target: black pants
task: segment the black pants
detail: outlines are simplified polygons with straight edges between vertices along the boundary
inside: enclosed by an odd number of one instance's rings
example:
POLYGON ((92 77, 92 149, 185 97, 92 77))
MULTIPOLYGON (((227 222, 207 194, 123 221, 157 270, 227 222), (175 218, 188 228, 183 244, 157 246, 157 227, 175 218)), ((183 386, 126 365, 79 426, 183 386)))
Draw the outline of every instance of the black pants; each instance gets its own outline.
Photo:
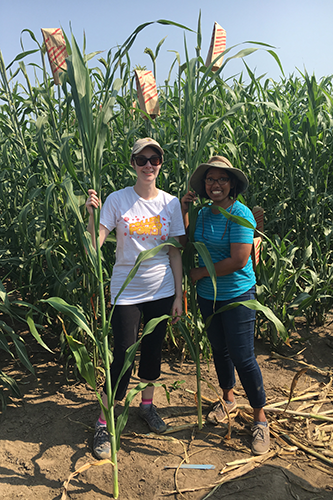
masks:
MULTIPOLYGON (((137 341, 142 316, 144 326, 152 319, 170 313, 174 297, 172 296, 163 299, 132 305, 116 305, 111 322, 113 331, 114 341, 113 361, 111 365, 111 372, 112 388, 114 387, 123 366, 125 357, 126 350, 137 341)), ((162 320, 155 328, 153 332, 142 339, 141 346, 141 351, 138 375, 141 378, 151 381, 156 380, 160 375, 162 345, 165 337, 167 320, 162 320)), ((121 379, 114 399, 121 400, 125 397, 132 370, 132 365, 121 379)), ((104 385, 104 391, 106 394, 106 385, 104 385)))

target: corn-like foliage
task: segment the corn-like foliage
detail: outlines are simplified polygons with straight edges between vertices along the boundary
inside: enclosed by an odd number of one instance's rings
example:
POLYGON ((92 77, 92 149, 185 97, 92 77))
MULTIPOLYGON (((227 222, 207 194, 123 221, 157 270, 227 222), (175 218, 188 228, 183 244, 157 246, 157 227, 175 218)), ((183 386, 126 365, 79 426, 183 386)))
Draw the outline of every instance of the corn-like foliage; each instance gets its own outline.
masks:
MULTIPOLYGON (((159 182, 160 187, 180 197, 186 192, 190 175, 199 163, 214 154, 223 153, 249 176, 250 186, 244 202, 250 206, 259 205, 265 209, 265 230, 270 239, 265 248, 263 263, 271 274, 261 282, 262 271, 258 271, 259 286, 267 288, 267 279, 275 281, 272 264, 277 258, 281 267, 284 258, 283 251, 276 251, 272 242, 276 234, 281 242, 287 237, 294 247, 293 266, 304 271, 296 274, 294 291, 287 296, 290 305, 303 293, 311 295, 305 307, 308 320, 322 321, 332 302, 331 291, 332 176, 330 170, 332 162, 332 81, 328 77, 318 82, 307 74, 284 78, 278 83, 262 76, 257 79, 243 58, 257 47, 244 48, 232 56, 235 47, 227 48, 222 68, 215 73, 204 67, 200 54, 201 38, 199 22, 196 57, 190 58, 186 46, 186 59, 183 65, 177 52, 178 75, 171 86, 169 77, 159 91, 161 116, 155 120, 144 120, 138 107, 133 108, 136 97, 128 50, 141 30, 149 28, 150 22, 137 28, 114 55, 110 50, 106 59, 100 58, 104 71, 93 67, 90 71, 91 84, 87 85, 86 76, 70 62, 80 59, 77 48, 68 44, 69 61, 68 72, 57 94, 45 67, 43 47, 38 44, 43 63, 42 80, 31 84, 21 55, 16 58, 26 83, 22 85, 10 77, 0 56, 0 145, 1 165, 0 176, 2 277, 8 275, 23 296, 33 303, 46 296, 59 296, 71 303, 80 303, 90 316, 93 330, 101 306, 97 292, 98 284, 90 275, 95 268, 93 252, 86 253, 87 235, 79 229, 85 223, 84 200, 91 181, 104 198, 111 191, 134 183, 134 173, 129 163, 130 151, 134 140, 148 134, 160 141, 166 151, 164 167, 161 172, 159 182), (232 57, 244 60, 246 77, 251 81, 245 84, 243 75, 230 81, 223 81, 223 69, 232 57), (76 74, 81 81, 76 91, 68 83, 76 74), (117 71, 122 78, 116 79, 117 71)), ((111 236, 104 250, 103 269, 105 280, 109 279, 114 261, 114 241, 111 236)), ((97 54, 82 54, 81 68, 97 54)), ((282 321, 285 316, 283 303, 274 308, 282 321)), ((304 314, 305 308, 292 308, 296 314, 304 314)), ((161 42, 155 50, 154 65, 161 47, 161 42)), ((265 302, 265 293, 260 292, 260 301, 265 302)), ((177 24, 161 20, 162 24, 177 24)), ((36 36, 26 30, 35 41, 36 36)), ((276 54, 268 50, 278 61, 276 54)))
MULTIPOLYGON (((256 77, 246 62, 246 56, 261 47, 281 65, 272 47, 252 42, 245 48, 230 47, 225 52, 222 67, 215 72, 205 66, 201 57, 201 31, 199 18, 195 58, 191 58, 185 41, 185 62, 181 61, 177 51, 171 70, 157 69, 159 52, 163 49, 163 39, 154 50, 145 49, 152 61, 154 74, 165 75, 165 84, 159 88, 160 116, 153 120, 139 109, 130 58, 128 52, 137 35, 152 23, 140 25, 117 50, 99 59, 102 69, 91 64, 98 55, 81 52, 74 39, 67 41, 67 73, 62 74, 61 85, 56 91, 44 61, 44 49, 31 31, 25 30, 37 44, 43 65, 32 85, 23 61, 27 53, 20 54, 14 62, 25 84, 19 83, 0 55, 0 187, 1 280, 17 290, 28 312, 24 317, 38 342, 47 344, 47 329, 39 337, 33 321, 43 324, 47 321, 58 329, 63 352, 72 352, 81 374, 96 388, 96 366, 102 357, 107 380, 111 353, 107 339, 111 312, 106 308, 109 280, 114 262, 115 238, 111 234, 103 248, 103 253, 93 248, 86 226, 85 199, 89 188, 93 187, 104 198, 113 191, 135 183, 135 174, 130 164, 131 149, 135 140, 148 135, 159 141, 165 151, 165 161, 158 180, 159 187, 180 198, 189 189, 189 176, 201 162, 216 154, 224 154, 249 177, 250 186, 242 201, 251 208, 257 204, 265 210, 265 232, 261 258, 257 271, 257 303, 247 305, 258 310, 257 332, 275 343, 286 339, 297 316, 322 323, 333 302, 332 239, 332 223, 333 105, 331 76, 318 81, 307 73, 283 77, 278 83, 265 76, 256 77), (223 80, 223 70, 231 59, 239 59, 240 75, 227 81, 223 80), (178 68, 175 80, 171 81, 172 68, 178 68)), ((205 329, 197 309, 195 291, 186 278, 199 251, 210 267, 209 256, 192 240, 196 215, 203 199, 190 209, 190 243, 183 253, 185 298, 190 308, 179 327, 168 329, 175 345, 181 344, 180 335, 186 339, 190 355, 196 360, 200 380, 200 353, 208 359, 210 355, 205 329)), ((8 324, 0 323, 0 348, 11 352, 8 341, 21 346, 8 324)), ((111 427, 119 448, 119 434, 126 422, 126 411, 117 428, 111 427)), ((15 382, 2 378, 2 384, 18 394, 15 382)), ((1 311, 8 315, 8 300, 3 284, 1 297, 7 308, 1 311)), ((187 28, 171 21, 159 20, 160 24, 187 28)), ((30 369, 22 347, 20 360, 30 369)), ((98 228, 100 210, 96 210, 94 227, 98 228)), ((110 407, 115 402, 109 394, 110 407)))
MULTIPOLYGON (((43 63, 42 79, 31 84, 21 55, 17 57, 18 69, 25 80, 24 86, 8 75, 4 61, 0 56, 0 149, 1 251, 3 278, 8 275, 22 296, 35 304, 42 298, 57 296, 71 303, 80 304, 90 318, 91 328, 95 331, 101 306, 93 252, 85 252, 90 240, 82 229, 86 222, 84 204, 87 188, 94 187, 105 197, 109 192, 134 183, 134 172, 129 163, 131 147, 135 139, 150 134, 162 144, 166 152, 164 165, 159 180, 159 187, 179 197, 186 192, 190 175, 200 162, 215 154, 224 154, 250 177, 250 187, 244 201, 249 207, 260 205, 265 209, 265 232, 270 239, 265 243, 264 258, 258 270, 259 301, 270 305, 288 328, 292 326, 291 318, 304 313, 308 320, 322 322, 332 303, 331 283, 332 187, 332 82, 329 76, 318 82, 307 74, 284 78, 278 83, 262 76, 257 79, 244 58, 258 47, 226 49, 222 68, 214 73, 203 65, 200 52, 201 37, 199 21, 196 57, 190 58, 187 46, 185 62, 176 54, 177 75, 172 85, 169 76, 159 91, 161 117, 144 120, 138 106, 134 107, 136 93, 128 50, 143 29, 149 29, 150 22, 139 26, 118 50, 100 59, 103 69, 92 67, 88 76, 81 69, 99 53, 80 56, 78 48, 68 42, 68 73, 57 93, 46 70, 43 47, 37 44, 43 63), (287 290, 286 305, 282 296, 274 292, 280 268, 287 268, 284 251, 280 244, 286 237, 293 247, 293 266, 295 270, 294 286, 287 290), (223 81, 223 69, 232 57, 243 61, 245 74, 228 81, 223 81), (76 91, 69 83, 76 75, 80 82, 76 91), (298 308, 299 297, 307 300, 298 308), (80 63, 74 68, 73 59, 80 63), (245 75, 251 83, 244 83, 245 75), (285 306, 290 308, 287 317, 285 306)), ((109 279, 114 261, 114 239, 112 235, 103 251, 102 264, 105 284, 109 279)), ((68 324, 68 332, 80 336, 79 328, 68 324)), ((270 326, 272 340, 277 341, 276 327, 270 326)), ((162 46, 160 42, 154 53, 154 66, 162 46)), ((268 48, 279 64, 276 54, 268 48)), ((161 24, 175 23, 159 20, 161 24)), ((32 32, 25 30, 37 41, 32 32)))

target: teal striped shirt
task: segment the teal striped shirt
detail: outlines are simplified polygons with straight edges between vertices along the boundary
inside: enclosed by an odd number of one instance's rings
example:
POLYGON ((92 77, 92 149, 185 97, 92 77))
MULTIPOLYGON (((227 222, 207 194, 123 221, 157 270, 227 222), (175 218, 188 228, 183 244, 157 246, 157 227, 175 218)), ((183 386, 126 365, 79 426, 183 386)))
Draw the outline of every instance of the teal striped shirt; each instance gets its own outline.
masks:
MULTIPOLYGON (((195 241, 204 242, 211 256, 213 263, 218 262, 226 258, 230 257, 230 243, 244 243, 253 244, 254 231, 229 220, 229 222, 222 213, 217 214, 213 214, 210 207, 205 207, 199 212, 196 224, 195 235, 195 241)), ((244 293, 254 286, 256 282, 255 274, 253 270, 252 260, 250 255, 248 262, 243 268, 228 275, 217 278, 217 300, 227 300, 235 298, 244 293)), ((214 290, 210 276, 200 279, 197 283, 197 292, 199 296, 209 300, 214 300, 214 290)), ((226 210, 230 213, 232 207, 232 215, 240 216, 250 221, 256 228, 256 223, 251 210, 237 200, 233 205, 226 210)), ((199 267, 204 267, 204 263, 199 254, 199 267)))

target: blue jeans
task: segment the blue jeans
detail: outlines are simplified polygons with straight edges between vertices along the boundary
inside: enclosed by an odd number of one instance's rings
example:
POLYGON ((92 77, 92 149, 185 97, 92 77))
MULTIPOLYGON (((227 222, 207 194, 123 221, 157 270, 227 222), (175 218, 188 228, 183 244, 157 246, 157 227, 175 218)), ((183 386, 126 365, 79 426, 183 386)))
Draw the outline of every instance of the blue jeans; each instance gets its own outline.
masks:
MULTIPOLYGON (((233 388, 235 384, 235 377, 234 368, 236 368, 238 374, 249 401, 252 408, 262 408, 266 402, 266 397, 263 385, 262 375, 254 353, 254 339, 255 311, 249 309, 244 306, 237 307, 214 315, 210 324, 207 330, 208 337, 212 347, 214 362, 220 386, 223 389, 228 390, 233 388)), ((216 301, 215 311, 230 303, 254 299, 255 286, 251 289, 236 298, 224 301, 216 301)), ((213 301, 198 296, 198 301, 202 315, 205 321, 213 314, 213 301)))

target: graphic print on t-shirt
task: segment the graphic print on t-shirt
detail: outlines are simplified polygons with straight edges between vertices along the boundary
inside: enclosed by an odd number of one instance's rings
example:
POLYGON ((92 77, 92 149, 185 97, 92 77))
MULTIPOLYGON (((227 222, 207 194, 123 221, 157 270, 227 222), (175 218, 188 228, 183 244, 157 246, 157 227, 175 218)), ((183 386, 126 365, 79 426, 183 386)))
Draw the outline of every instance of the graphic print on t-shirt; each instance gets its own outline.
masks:
POLYGON ((151 235, 156 236, 161 235, 162 224, 160 221, 160 215, 148 218, 143 218, 142 221, 138 221, 129 224, 129 235, 133 235, 136 231, 137 235, 142 235, 144 234, 148 236, 151 235))

